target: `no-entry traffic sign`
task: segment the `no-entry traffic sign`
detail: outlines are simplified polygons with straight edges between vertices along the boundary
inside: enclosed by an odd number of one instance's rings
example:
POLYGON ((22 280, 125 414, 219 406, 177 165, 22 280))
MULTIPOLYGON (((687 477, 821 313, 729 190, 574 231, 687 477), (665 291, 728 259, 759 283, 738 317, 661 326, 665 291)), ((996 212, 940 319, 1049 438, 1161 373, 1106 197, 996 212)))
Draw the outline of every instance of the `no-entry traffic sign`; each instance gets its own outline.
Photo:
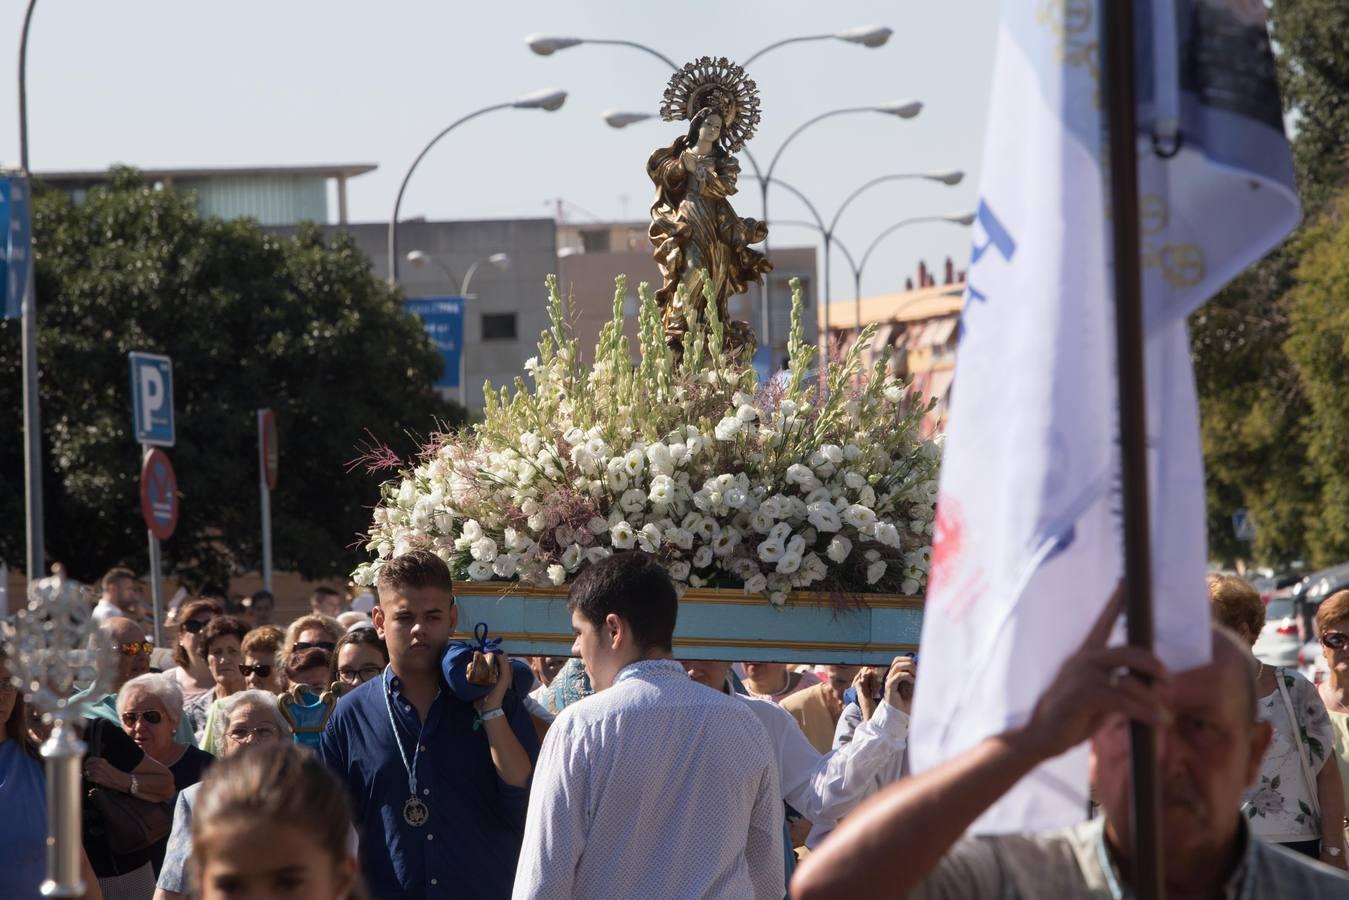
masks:
POLYGON ((179 513, 179 505, 175 473, 167 455, 161 449, 151 449, 145 456, 141 476, 140 495, 141 511, 147 527, 154 536, 161 541, 169 539, 175 530, 179 513))

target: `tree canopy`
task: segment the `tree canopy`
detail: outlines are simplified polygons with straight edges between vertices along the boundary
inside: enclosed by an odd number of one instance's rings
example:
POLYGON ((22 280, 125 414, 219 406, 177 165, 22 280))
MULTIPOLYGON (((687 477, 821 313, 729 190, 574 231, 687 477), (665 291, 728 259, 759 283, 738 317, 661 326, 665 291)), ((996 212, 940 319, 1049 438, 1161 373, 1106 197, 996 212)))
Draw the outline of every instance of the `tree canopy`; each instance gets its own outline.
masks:
MULTIPOLYGON (((256 409, 274 409, 280 436, 280 478, 272 499, 274 566, 314 578, 348 573, 360 557, 348 547, 367 526, 378 492, 375 479, 346 469, 372 435, 410 453, 420 436, 459 417, 460 409, 441 400, 433 389, 442 361, 416 318, 404 310, 399 294, 372 276, 369 262, 346 235, 328 239, 312 225, 289 239, 270 234, 253 221, 201 218, 190 195, 152 188, 133 170, 118 170, 107 186, 94 188, 78 204, 59 190, 37 190, 34 211, 47 555, 83 581, 118 563, 146 567, 147 538, 139 510, 139 450, 132 427, 128 351, 167 353, 173 360, 177 443, 168 451, 178 477, 182 509, 176 533, 164 546, 165 567, 196 587, 225 584, 232 573, 258 568, 261 555, 256 409)), ((19 322, 0 323, 0 404, 11 420, 0 439, 0 480, 14 488, 0 494, 0 557, 16 562, 25 558, 19 322)))

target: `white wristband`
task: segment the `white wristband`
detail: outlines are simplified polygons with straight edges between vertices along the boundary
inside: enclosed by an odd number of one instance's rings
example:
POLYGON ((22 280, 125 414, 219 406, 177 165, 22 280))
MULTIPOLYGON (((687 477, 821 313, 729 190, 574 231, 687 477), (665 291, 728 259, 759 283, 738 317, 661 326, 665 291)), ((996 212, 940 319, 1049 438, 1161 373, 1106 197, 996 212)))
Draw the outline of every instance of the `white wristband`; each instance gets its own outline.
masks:
POLYGON ((501 717, 505 715, 504 711, 499 707, 497 708, 480 712, 479 717, 480 721, 485 722, 501 717))

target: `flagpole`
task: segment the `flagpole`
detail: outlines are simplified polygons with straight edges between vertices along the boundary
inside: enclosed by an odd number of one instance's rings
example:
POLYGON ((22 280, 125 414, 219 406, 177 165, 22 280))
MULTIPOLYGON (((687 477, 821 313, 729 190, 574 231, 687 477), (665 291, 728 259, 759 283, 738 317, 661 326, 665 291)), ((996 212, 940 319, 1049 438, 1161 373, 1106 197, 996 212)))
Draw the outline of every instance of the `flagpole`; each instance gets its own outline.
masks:
MULTIPOLYGON (((1153 648, 1152 569, 1150 556, 1144 342, 1140 258, 1133 0, 1105 0, 1105 68, 1116 329, 1123 520, 1125 605, 1129 644, 1153 648)), ((1165 894, 1159 814, 1160 794, 1156 757, 1157 735, 1152 727, 1133 720, 1130 731, 1132 786, 1132 881, 1138 900, 1162 900, 1165 894)))

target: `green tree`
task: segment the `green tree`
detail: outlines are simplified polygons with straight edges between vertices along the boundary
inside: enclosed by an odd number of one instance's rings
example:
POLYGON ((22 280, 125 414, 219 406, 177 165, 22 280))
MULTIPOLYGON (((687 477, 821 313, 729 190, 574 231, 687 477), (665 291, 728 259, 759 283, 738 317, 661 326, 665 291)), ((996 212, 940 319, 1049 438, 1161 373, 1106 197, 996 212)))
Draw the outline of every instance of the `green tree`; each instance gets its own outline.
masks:
POLYGON ((1295 132, 1294 151, 1302 196, 1309 212, 1317 211, 1349 174, 1349 155, 1346 151, 1346 138, 1349 134, 1349 48, 1344 41, 1349 32, 1349 4, 1341 0, 1274 0, 1271 6, 1271 24, 1285 108, 1294 112, 1295 132))
MULTIPOLYGON (((313 226, 289 240, 273 236, 251 220, 202 219, 188 195, 153 189, 134 171, 122 169, 78 204, 58 191, 38 191, 34 208, 48 556, 83 581, 118 563, 146 566, 146 538, 138 507, 139 453, 131 427, 127 352, 140 349, 172 356, 178 443, 169 452, 178 476, 182 509, 176 533, 164 546, 165 566, 196 586, 225 583, 233 572, 258 569, 261 556, 255 410, 275 409, 281 440, 280 479, 272 501, 275 566, 311 577, 345 574, 359 558, 349 547, 366 527, 378 493, 375 478, 345 470, 371 436, 411 453, 415 436, 457 419, 460 410, 439 400, 432 387, 442 363, 416 318, 403 309, 399 295, 373 277, 367 260, 345 235, 329 241, 313 226)), ((10 410, 0 445, 0 482, 12 487, 0 496, 0 557, 15 561, 24 558, 19 327, 8 321, 0 326, 0 409, 10 410)))

